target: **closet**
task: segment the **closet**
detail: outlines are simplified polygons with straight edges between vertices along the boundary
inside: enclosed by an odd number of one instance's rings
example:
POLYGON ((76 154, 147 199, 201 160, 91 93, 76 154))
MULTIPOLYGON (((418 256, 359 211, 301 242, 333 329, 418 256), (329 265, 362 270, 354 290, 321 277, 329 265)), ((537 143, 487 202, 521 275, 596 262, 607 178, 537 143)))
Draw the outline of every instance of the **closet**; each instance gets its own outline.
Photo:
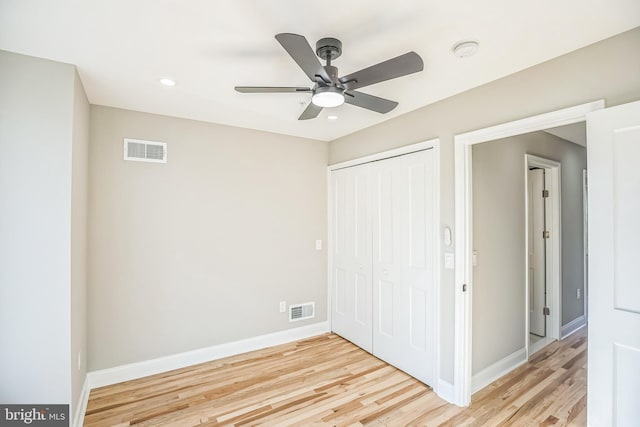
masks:
POLYGON ((433 384, 435 376, 436 266, 436 235, 437 201, 434 148, 331 171, 330 182, 331 230, 331 271, 330 286, 332 331, 427 384, 433 384))

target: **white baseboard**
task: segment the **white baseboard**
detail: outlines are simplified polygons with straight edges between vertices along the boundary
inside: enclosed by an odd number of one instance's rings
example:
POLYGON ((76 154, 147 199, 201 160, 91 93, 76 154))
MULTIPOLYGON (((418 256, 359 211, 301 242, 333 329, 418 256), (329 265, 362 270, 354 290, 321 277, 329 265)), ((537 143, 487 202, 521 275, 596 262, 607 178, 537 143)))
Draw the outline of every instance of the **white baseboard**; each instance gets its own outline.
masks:
POLYGON ((438 379, 436 394, 441 398, 445 400, 450 403, 455 403, 455 392, 454 385, 442 379, 438 379))
POLYGON ((510 372, 523 364, 527 362, 526 349, 522 348, 500 360, 472 376, 472 393, 474 393, 490 384, 499 378, 510 372))
POLYGON ((565 325, 561 327, 561 339, 564 339, 581 329, 582 327, 586 326, 585 317, 586 316, 582 315, 577 318, 573 320, 565 325))
POLYGON ((549 336, 542 338, 534 343, 534 344, 529 346, 529 357, 530 357, 548 345, 555 341, 555 339, 549 336))
POLYGON ((75 402, 75 408, 73 422, 71 425, 74 427, 82 427, 84 422, 84 416, 86 412, 90 391, 89 384, 89 379, 86 375, 78 402, 75 402))
POLYGON ((239 354, 307 338, 329 332, 329 322, 325 321, 306 326, 277 332, 228 343, 213 346, 168 356, 91 372, 87 374, 89 389, 96 388, 160 373, 239 354))

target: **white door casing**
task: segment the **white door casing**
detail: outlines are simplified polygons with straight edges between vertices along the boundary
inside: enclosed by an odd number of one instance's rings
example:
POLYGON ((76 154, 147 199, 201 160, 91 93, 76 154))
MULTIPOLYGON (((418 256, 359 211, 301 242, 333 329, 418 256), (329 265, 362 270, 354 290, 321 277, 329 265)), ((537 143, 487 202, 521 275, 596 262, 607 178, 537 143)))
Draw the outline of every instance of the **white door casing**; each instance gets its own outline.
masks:
MULTIPOLYGON (((544 188, 549 192, 544 204, 545 209, 544 216, 545 231, 549 231, 549 238, 545 239, 545 276, 546 292, 545 298, 546 306, 550 308, 550 314, 545 317, 545 338, 534 342, 530 341, 530 333, 529 316, 527 316, 524 337, 528 357, 535 353, 556 339, 560 339, 561 309, 561 288, 562 268, 561 255, 562 249, 561 240, 562 232, 561 221, 562 215, 561 208, 562 202, 561 198, 562 188, 561 181, 562 167, 559 162, 525 153, 524 163, 525 167, 525 181, 528 189, 528 169, 532 167, 544 169, 545 173, 544 188)), ((532 285, 526 273, 526 309, 529 310, 530 304, 529 300, 532 285)), ((527 230, 525 242, 528 249, 530 240, 540 238, 539 234, 535 237, 527 230)), ((527 198, 525 214, 527 224, 529 221, 529 214, 528 207, 530 203, 527 198)), ((529 266, 529 257, 527 256, 525 263, 528 272, 529 266)))
POLYGON ((585 168, 583 171, 583 262, 584 276, 583 291, 584 309, 585 323, 588 323, 588 304, 589 294, 588 285, 589 281, 588 276, 589 239, 588 232, 588 186, 587 171, 585 168))
POLYGON ((589 317, 588 349, 589 355, 588 384, 588 424, 592 426, 636 426, 640 417, 638 399, 640 388, 640 170, 637 163, 640 158, 640 101, 591 113, 587 116, 589 204, 589 317))
MULTIPOLYGON (((467 406, 471 403, 472 351, 472 299, 473 295, 472 266, 472 179, 472 157, 471 153, 473 145, 498 139, 585 121, 587 113, 604 108, 604 99, 575 106, 457 135, 454 137, 455 191, 455 303, 455 330, 454 379, 453 402, 460 406, 467 406)), ((559 316, 553 323, 554 335, 560 336, 559 316)))

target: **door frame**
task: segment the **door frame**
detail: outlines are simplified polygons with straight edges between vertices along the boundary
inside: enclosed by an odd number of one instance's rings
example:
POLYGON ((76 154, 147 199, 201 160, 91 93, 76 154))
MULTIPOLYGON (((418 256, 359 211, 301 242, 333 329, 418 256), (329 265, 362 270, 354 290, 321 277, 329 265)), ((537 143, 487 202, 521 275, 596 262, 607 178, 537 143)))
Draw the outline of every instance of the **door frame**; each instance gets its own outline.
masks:
POLYGON ((455 318, 454 391, 454 403, 460 406, 467 406, 471 403, 472 351, 472 296, 473 292, 472 269, 472 145, 483 143, 503 138, 585 121, 588 113, 605 108, 604 99, 575 106, 456 135, 454 140, 455 202, 455 256, 457 260, 455 267, 455 318))
POLYGON ((584 322, 586 326, 588 323, 588 298, 589 292, 588 287, 589 283, 588 270, 588 266, 589 248, 588 243, 589 239, 588 230, 588 173, 587 169, 583 169, 583 199, 582 197, 583 205, 583 263, 584 267, 583 274, 583 295, 582 295, 584 303, 584 322))
POLYGON ((561 163, 548 159, 528 154, 524 155, 525 178, 525 314, 525 348, 527 358, 534 353, 554 340, 560 340, 561 324, 561 297, 560 286, 562 278, 561 247, 562 249, 561 210, 561 163), (528 183, 528 176, 527 172, 529 167, 538 167, 544 169, 546 174, 546 187, 549 191, 548 206, 545 215, 548 220, 546 228, 550 233, 550 237, 547 242, 546 261, 546 284, 547 296, 546 305, 551 309, 546 323, 545 332, 546 337, 538 342, 534 347, 530 349, 530 340, 529 297, 530 293, 528 248, 529 248, 529 234, 528 183))
POLYGON ((327 217, 328 221, 327 250, 327 318, 331 332, 333 329, 331 323, 332 317, 333 277, 332 273, 333 267, 333 207, 332 171, 387 159, 429 149, 433 151, 435 168, 434 172, 435 200, 433 224, 436 238, 434 244, 434 267, 433 278, 435 286, 434 293, 435 301, 433 319, 435 349, 432 369, 434 373, 434 384, 430 384, 433 390, 445 400, 450 400, 451 391, 445 387, 441 387, 440 362, 440 293, 442 228, 440 222, 441 197, 440 188, 441 179, 440 174, 440 138, 432 139, 373 154, 334 164, 327 166, 327 217))

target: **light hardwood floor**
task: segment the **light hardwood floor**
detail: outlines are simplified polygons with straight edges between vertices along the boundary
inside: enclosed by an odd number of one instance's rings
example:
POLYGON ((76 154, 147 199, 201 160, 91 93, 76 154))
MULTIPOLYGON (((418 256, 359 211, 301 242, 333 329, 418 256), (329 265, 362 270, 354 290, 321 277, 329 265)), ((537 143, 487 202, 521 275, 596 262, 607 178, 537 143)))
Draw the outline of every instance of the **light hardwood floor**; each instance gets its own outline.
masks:
POLYGON ((91 392, 85 419, 85 426, 119 426, 268 425, 315 425, 338 426, 354 425, 395 426, 496 426, 503 425, 526 426, 582 426, 586 425, 586 327, 564 341, 552 344, 533 356, 528 363, 473 395, 471 407, 459 408, 442 400, 427 386, 365 352, 336 335, 328 334, 296 342, 97 389, 91 392))

